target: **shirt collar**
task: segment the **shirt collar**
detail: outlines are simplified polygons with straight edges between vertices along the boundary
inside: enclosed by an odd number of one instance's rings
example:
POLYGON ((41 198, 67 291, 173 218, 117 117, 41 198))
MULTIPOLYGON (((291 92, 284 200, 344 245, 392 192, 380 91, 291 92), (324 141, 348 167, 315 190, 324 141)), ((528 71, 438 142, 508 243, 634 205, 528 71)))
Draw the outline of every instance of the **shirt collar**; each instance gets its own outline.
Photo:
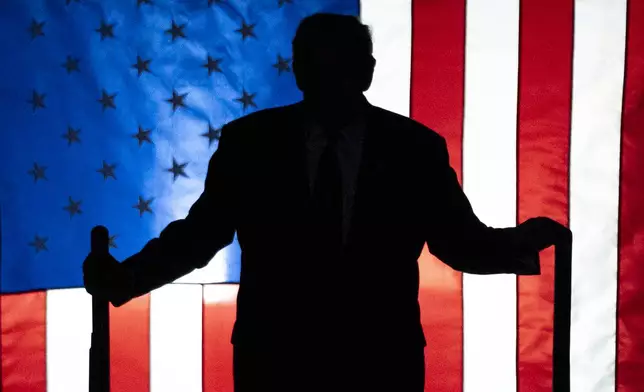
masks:
MULTIPOLYGON (((353 115, 349 122, 341 125, 337 131, 341 133, 342 136, 353 139, 354 138, 362 138, 366 125, 368 110, 371 105, 363 95, 360 103, 353 112, 353 115)), ((302 101, 303 113, 308 137, 313 132, 318 133, 316 132, 324 133, 323 124, 316 119, 306 101, 302 101)))

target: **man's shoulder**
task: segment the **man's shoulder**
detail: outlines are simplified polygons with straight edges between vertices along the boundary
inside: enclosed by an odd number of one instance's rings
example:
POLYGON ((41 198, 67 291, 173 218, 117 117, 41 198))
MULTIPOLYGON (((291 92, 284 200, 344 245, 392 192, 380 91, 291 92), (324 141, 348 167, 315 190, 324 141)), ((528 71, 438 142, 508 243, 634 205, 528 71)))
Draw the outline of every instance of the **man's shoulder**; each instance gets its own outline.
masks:
POLYGON ((376 117, 374 122, 394 135, 397 140, 404 140, 408 142, 425 144, 426 143, 439 145, 444 143, 444 138, 432 128, 406 116, 388 110, 377 106, 373 106, 373 116, 376 117))
MULTIPOLYGON (((276 136, 275 132, 280 132, 281 128, 289 122, 294 120, 302 107, 300 102, 294 104, 259 110, 236 119, 226 124, 224 128, 228 134, 234 134, 238 140, 261 140, 269 135, 276 136)), ((411 144, 426 148, 428 145, 439 146, 444 145, 444 138, 437 132, 431 128, 411 118, 371 104, 369 115, 369 122, 383 131, 395 137, 393 139, 407 145, 411 144)))
POLYGON ((282 121, 291 117, 297 108, 297 104, 292 104, 290 105, 281 106, 259 110, 248 114, 231 121, 224 125, 224 129, 230 129, 229 133, 243 133, 247 135, 263 130, 277 124, 282 121))

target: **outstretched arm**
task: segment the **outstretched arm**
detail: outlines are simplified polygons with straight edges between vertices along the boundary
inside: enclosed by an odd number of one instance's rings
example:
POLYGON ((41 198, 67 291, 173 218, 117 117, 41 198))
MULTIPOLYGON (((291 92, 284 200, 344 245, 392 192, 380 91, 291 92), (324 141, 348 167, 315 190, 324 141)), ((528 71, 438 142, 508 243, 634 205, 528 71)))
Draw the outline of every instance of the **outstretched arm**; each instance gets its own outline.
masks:
POLYGON ((448 150, 444 139, 440 138, 439 145, 427 160, 427 172, 431 173, 436 195, 429 209, 426 236, 426 240, 430 252, 443 262, 458 271, 475 274, 491 274, 508 273, 526 275, 536 275, 540 274, 539 251, 549 245, 541 244, 537 235, 539 230, 534 230, 534 222, 516 227, 500 228, 490 228, 478 219, 459 183, 455 172, 449 164, 448 150))
POLYGON ((217 252, 233 241, 235 229, 234 223, 235 181, 233 173, 234 167, 232 160, 235 155, 225 126, 221 134, 218 148, 210 160, 203 193, 191 207, 186 218, 173 221, 160 233, 159 237, 149 241, 141 251, 120 263, 122 282, 111 301, 114 306, 120 306, 131 299, 149 292, 175 280, 191 272, 195 269, 205 267, 217 252))

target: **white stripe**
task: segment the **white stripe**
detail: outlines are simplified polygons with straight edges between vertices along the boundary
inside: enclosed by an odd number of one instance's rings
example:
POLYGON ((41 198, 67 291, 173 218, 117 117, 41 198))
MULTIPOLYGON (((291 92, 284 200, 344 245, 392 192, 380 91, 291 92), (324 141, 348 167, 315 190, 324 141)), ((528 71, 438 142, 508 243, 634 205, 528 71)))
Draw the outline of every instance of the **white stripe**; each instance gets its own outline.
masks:
POLYGON ((240 254, 239 245, 236 239, 231 244, 218 251, 208 264, 205 267, 196 269, 190 273, 177 279, 174 283, 180 283, 193 284, 197 283, 202 284, 209 284, 215 282, 225 282, 230 275, 229 270, 233 264, 240 262, 239 259, 240 254))
POLYGON ((374 45, 374 56, 377 62, 372 87, 367 91, 366 96, 370 103, 405 116, 409 116, 410 104, 411 47, 411 30, 412 26, 411 17, 411 0, 361 0, 361 16, 362 22, 371 28, 374 45))
MULTIPOLYGON (((463 154, 463 175, 464 189, 469 198, 478 217, 489 226, 502 227, 516 226, 516 124, 518 80, 518 54, 519 0, 473 0, 467 2, 464 129, 463 154)), ((512 275, 481 276, 465 274, 463 280, 464 324, 464 392, 516 392, 516 277, 512 275)))
POLYGON ((221 304, 224 305, 233 305, 235 304, 238 292, 238 285, 226 284, 219 285, 218 283, 213 285, 203 285, 203 300, 204 304, 209 305, 221 304))
POLYGON ((178 391, 197 392, 202 390, 202 287, 198 285, 192 285, 170 284, 151 292, 150 313, 150 392, 174 392, 178 391))
POLYGON ((573 68, 573 85, 570 184, 570 225, 574 235, 573 264, 571 351, 571 390, 577 392, 615 392, 617 250, 621 114, 626 22, 626 0, 586 0, 576 2, 573 68))
POLYGON ((92 320, 91 315, 91 296, 83 289, 48 290, 46 297, 46 360, 47 392, 87 392, 89 387, 89 350, 91 343, 92 320))

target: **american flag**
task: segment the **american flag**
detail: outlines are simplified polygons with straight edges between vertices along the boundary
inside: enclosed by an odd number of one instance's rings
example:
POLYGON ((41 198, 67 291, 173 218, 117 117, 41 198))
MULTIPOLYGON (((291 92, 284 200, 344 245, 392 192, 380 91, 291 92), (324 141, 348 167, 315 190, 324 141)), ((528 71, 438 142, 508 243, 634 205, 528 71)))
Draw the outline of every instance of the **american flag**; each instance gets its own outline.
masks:
MULTIPOLYGON (((89 249, 89 230, 98 223, 110 228, 112 253, 119 260, 133 254, 172 220, 183 217, 201 192, 209 158, 216 149, 221 125, 253 111, 293 103, 301 98, 291 71, 291 40, 300 19, 318 11, 356 15, 373 30, 376 73, 367 97, 371 103, 410 117, 434 129, 447 139, 452 162, 477 215, 490 226, 509 227, 532 216, 547 215, 569 225, 575 236, 572 267, 571 390, 577 392, 643 392, 644 341, 644 182, 640 171, 644 166, 644 2, 636 0, 118 0, 4 0, 0 5, 0 76, 2 80, 0 154, 0 389, 4 392, 72 392, 87 391, 92 301, 82 287, 81 264, 89 249)), ((420 301, 426 338, 427 392, 544 392, 552 389, 553 249, 542 253, 542 275, 537 277, 477 276, 457 273, 424 252, 420 261, 420 301)), ((203 269, 110 312, 111 392, 232 391, 232 348, 230 342, 239 272, 239 246, 235 241, 203 269)))

